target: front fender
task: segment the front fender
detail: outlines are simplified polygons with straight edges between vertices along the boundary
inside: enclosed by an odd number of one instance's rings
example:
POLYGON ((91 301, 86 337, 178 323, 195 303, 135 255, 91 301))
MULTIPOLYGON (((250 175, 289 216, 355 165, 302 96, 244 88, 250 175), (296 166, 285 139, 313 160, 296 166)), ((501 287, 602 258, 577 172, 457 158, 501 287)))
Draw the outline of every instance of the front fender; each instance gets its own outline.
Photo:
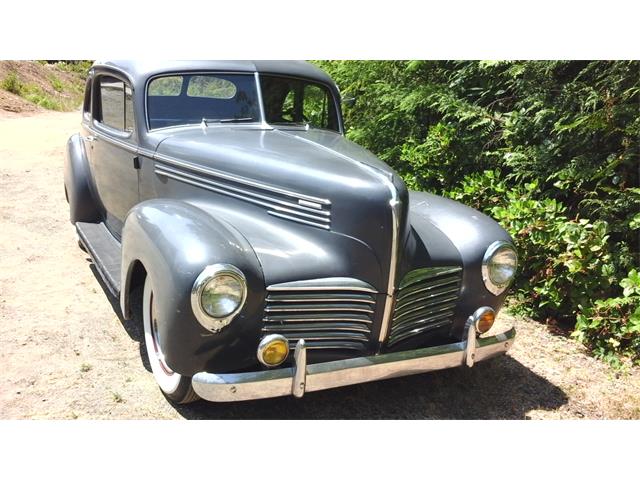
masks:
POLYGON ((128 292, 135 263, 141 262, 152 282, 156 301, 159 339, 167 363, 175 372, 190 376, 199 371, 225 371, 255 364, 255 354, 261 327, 261 310, 264 299, 264 280, 259 262, 250 244, 235 228, 190 204, 174 200, 156 199, 140 203, 129 212, 124 224, 122 236, 122 286, 121 303, 123 314, 128 315, 128 292), (217 263, 229 263, 239 268, 245 275, 247 282, 247 300, 242 310, 230 324, 218 333, 212 333, 201 326, 192 312, 190 296, 194 281, 205 267, 217 263))

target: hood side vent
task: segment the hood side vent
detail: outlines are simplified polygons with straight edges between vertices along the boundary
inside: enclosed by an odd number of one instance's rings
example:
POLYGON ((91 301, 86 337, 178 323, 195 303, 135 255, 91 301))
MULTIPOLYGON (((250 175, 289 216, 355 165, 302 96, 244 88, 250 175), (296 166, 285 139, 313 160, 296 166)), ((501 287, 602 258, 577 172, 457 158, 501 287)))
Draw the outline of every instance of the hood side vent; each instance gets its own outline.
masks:
POLYGON ((182 162, 163 155, 156 155, 155 173, 161 177, 168 178, 260 206, 273 216, 311 226, 328 230, 331 228, 331 202, 327 199, 318 198, 251 181, 244 178, 182 162))

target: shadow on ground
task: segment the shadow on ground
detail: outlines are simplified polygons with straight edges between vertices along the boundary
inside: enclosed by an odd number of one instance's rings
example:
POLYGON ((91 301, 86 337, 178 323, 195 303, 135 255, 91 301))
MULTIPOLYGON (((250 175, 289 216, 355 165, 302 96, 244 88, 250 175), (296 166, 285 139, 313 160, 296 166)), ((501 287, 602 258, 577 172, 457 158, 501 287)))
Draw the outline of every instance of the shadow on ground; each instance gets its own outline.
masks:
MULTIPOLYGON (((508 355, 477 363, 473 368, 464 367, 311 393, 300 399, 289 397, 234 403, 213 403, 202 401, 185 405, 173 405, 179 414, 188 419, 526 419, 528 411, 535 409, 554 410, 567 403, 568 399, 562 390, 508 355)), ((146 369, 150 371, 144 344, 144 334, 141 321, 127 321, 123 319, 118 300, 109 293, 95 267, 91 264, 91 269, 105 293, 128 335, 139 343, 141 360, 146 369)))

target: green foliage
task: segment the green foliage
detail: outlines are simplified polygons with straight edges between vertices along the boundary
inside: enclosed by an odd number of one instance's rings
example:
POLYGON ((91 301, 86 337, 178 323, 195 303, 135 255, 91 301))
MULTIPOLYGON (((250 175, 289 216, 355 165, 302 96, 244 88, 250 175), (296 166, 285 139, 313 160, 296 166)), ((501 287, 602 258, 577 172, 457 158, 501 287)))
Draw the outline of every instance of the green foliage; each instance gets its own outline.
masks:
POLYGON ((613 296, 619 294, 616 278, 618 256, 612 255, 608 223, 602 220, 592 221, 568 217, 568 208, 558 200, 549 198, 535 199, 534 194, 539 189, 536 181, 509 187, 498 170, 466 176, 460 187, 448 193, 451 198, 484 211, 498 221, 510 234, 516 243, 521 260, 519 273, 514 286, 515 300, 511 306, 515 311, 541 320, 552 319, 567 323, 577 320, 574 335, 579 340, 590 345, 596 355, 614 363, 618 362, 618 355, 625 355, 640 361, 640 352, 637 347, 640 337, 624 318, 630 315, 629 309, 637 300, 632 296, 640 293, 639 275, 633 271, 628 278, 620 282, 625 300, 613 296), (611 315, 617 315, 618 321, 610 321, 611 315), (608 299, 594 302, 594 298, 608 299))
POLYGON ((0 84, 0 88, 7 91, 17 95, 20 95, 23 87, 22 83, 18 77, 15 72, 9 72, 5 78, 4 78, 0 84))
POLYGON ((317 63, 335 78, 345 97, 357 97, 355 105, 344 110, 348 137, 373 151, 402 175, 409 188, 447 195, 493 216, 511 233, 519 248, 521 270, 516 286, 516 307, 541 320, 552 319, 576 324, 576 338, 592 346, 596 354, 609 359, 624 353, 638 358, 638 332, 623 330, 632 300, 618 300, 615 307, 607 303, 621 298, 620 283, 640 262, 640 189, 639 181, 640 145, 640 61, 555 61, 533 62, 511 61, 472 62, 450 61, 329 61, 317 63), (606 328, 585 323, 585 317, 603 315, 606 309, 618 322, 606 321, 606 328))
POLYGON ((619 283, 623 290, 622 295, 601 300, 597 300, 578 314, 575 330, 573 336, 579 340, 592 345, 593 350, 596 355, 614 364, 619 362, 618 355, 629 355, 637 361, 640 357, 640 274, 634 269, 619 283))
POLYGON ((52 76, 51 80, 51 84, 54 90, 59 93, 63 92, 64 88, 64 83, 58 78, 54 76, 52 76))
POLYGON ((35 84, 28 84, 23 87, 20 95, 27 100, 37 105, 50 110, 63 111, 67 109, 65 104, 62 99, 51 95, 35 84))
POLYGON ((61 70, 69 72, 79 74, 82 78, 86 78, 91 67, 94 62, 91 60, 71 60, 67 61, 47 61, 47 63, 52 63, 61 70))

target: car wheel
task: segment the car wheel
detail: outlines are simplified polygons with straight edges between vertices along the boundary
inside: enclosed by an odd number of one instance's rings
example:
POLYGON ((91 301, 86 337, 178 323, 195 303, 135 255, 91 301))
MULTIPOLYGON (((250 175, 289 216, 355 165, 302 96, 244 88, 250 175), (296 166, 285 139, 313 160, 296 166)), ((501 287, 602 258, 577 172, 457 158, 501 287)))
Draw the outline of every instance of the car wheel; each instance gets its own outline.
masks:
POLYGON ((142 306, 143 320, 146 349, 149 363, 156 381, 164 395, 172 401, 180 404, 189 403, 198 400, 199 398, 192 388, 191 382, 191 378, 180 374, 171 370, 165 362, 159 340, 153 290, 151 280, 148 274, 145 281, 142 306))

